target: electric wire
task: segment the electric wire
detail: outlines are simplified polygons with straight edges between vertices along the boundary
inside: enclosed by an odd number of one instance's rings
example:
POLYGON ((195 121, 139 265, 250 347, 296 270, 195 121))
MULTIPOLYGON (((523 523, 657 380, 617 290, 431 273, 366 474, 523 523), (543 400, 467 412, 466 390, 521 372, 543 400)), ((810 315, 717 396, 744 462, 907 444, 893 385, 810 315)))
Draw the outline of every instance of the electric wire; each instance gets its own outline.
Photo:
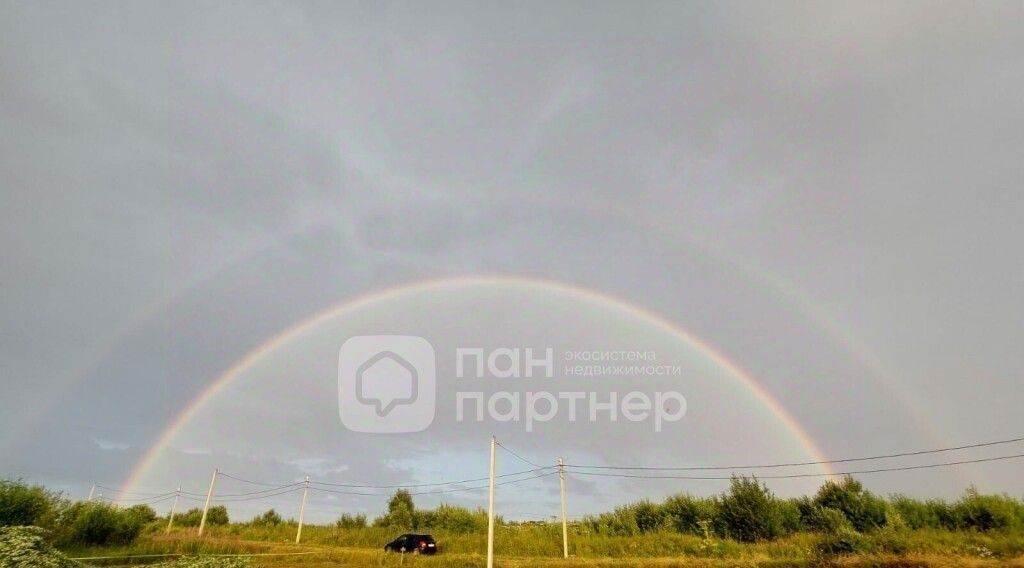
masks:
POLYGON ((540 468, 545 467, 524 458, 516 452, 499 442, 495 440, 495 444, 505 450, 518 459, 536 468, 540 468))
POLYGON ((1016 443, 1024 441, 1024 437, 1015 438, 934 449, 885 454, 861 457, 799 462, 762 464, 756 465, 712 466, 671 466, 667 467, 647 466, 620 466, 577 464, 566 464, 566 467, 593 469, 626 470, 671 471, 729 470, 750 469, 764 469, 818 465, 846 463, 916 456, 956 451, 1016 443))
MULTIPOLYGON (((983 464, 991 462, 1000 462, 1024 457, 1024 453, 1018 453, 1013 455, 1000 455, 993 457, 981 457, 976 460, 963 460, 955 462, 946 462, 938 464, 927 464, 919 466, 904 466, 893 468, 881 468, 870 470, 865 470, 829 473, 814 473, 755 476, 759 479, 794 479, 812 477, 831 477, 847 475, 861 475, 892 472, 902 472, 916 470, 925 470, 972 464, 983 464)), ((573 470, 567 473, 597 477, 612 477, 636 479, 663 479, 712 480, 725 480, 732 479, 732 475, 728 477, 720 476, 691 476, 669 475, 646 475, 615 473, 583 472, 573 470)))
MULTIPOLYGON (((488 489, 490 484, 471 487, 453 488, 413 492, 409 495, 423 495, 440 494, 488 489)), ((362 496, 385 496, 385 494, 377 493, 353 492, 311 487, 312 490, 327 493, 362 496)), ((546 477, 556 474, 558 472, 549 472, 521 479, 509 480, 494 483, 496 487, 529 481, 546 477)))
MULTIPOLYGON (((488 480, 490 477, 483 477, 453 481, 410 484, 384 485, 348 484, 310 481, 312 485, 321 485, 335 487, 358 488, 371 489, 369 488, 385 489, 439 486, 450 485, 488 480)), ((546 470, 553 469, 557 466, 547 466, 534 469, 498 475, 494 477, 501 478, 521 475, 546 470)))

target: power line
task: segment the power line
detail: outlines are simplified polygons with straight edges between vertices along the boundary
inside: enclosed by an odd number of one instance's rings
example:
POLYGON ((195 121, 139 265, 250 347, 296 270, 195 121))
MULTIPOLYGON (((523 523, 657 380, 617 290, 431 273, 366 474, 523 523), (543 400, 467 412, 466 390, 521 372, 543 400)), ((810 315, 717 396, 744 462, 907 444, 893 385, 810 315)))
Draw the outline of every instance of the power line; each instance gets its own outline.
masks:
POLYGON ((496 440, 495 443, 500 447, 518 458, 518 460, 536 468, 543 468, 545 467, 531 462, 521 455, 520 455, 504 444, 496 440))
POLYGON ((301 484, 297 487, 294 487, 273 493, 265 493, 257 495, 243 496, 233 495, 214 495, 213 497, 214 503, 240 503, 240 501, 263 499, 280 495, 286 495, 302 489, 301 484))
POLYGON ((162 496, 157 496, 152 498, 140 499, 115 499, 104 496, 97 496, 97 499, 112 503, 125 503, 123 502, 138 504, 155 504, 165 502, 171 499, 176 495, 172 492, 162 496))
MULTIPOLYGON (((294 489, 301 488, 303 485, 302 481, 297 483, 270 488, 263 490, 249 492, 217 494, 216 498, 235 497, 244 497, 257 495, 275 492, 284 489, 294 489)), ((205 497, 205 495, 201 494, 183 491, 182 494, 187 494, 196 497, 205 497)))
MULTIPOLYGON (((322 485, 334 487, 389 489, 417 487, 425 487, 451 485, 489 480, 489 476, 455 481, 450 481, 414 484, 382 485, 346 484, 322 482, 310 482, 314 485, 322 485)), ((529 470, 525 470, 513 473, 509 473, 495 476, 497 478, 516 476, 546 470, 552 469, 556 466, 547 466, 529 470)))
MULTIPOLYGON (((760 479, 786 479, 868 474, 927 469, 981 463, 1001 461, 1013 459, 1024 458, 1024 454, 1011 455, 931 464, 841 472, 827 473, 811 473, 780 475, 754 476, 760 479)), ((572 471, 573 474, 601 477, 644 479, 669 479, 692 480, 730 480, 733 476, 683 476, 661 475, 644 475, 621 473, 608 473, 577 471, 572 471)))
MULTIPOLYGON (((483 485, 479 486, 458 488, 451 488, 427 491, 410 492, 410 495, 424 495, 449 493, 487 489, 490 485, 483 485)), ((327 493, 362 496, 386 496, 386 494, 342 491, 313 487, 310 487, 311 490, 327 493)), ((509 485, 547 477, 558 472, 549 472, 521 479, 509 480, 502 482, 495 483, 495 486, 509 485)))
POLYGON ((218 471, 218 476, 226 477, 237 481, 254 485, 272 487, 283 487, 297 483, 300 484, 303 482, 295 482, 286 484, 266 483, 267 482, 254 481, 234 476, 230 474, 226 473, 222 471, 218 471))
POLYGON ((753 465, 715 466, 644 467, 640 466, 620 466, 573 464, 565 464, 568 467, 591 469, 630 470, 666 471, 691 471, 714 470, 751 469, 764 469, 845 463, 867 461, 932 454, 1015 443, 1024 441, 1024 437, 1023 437, 935 449, 886 454, 872 456, 829 460, 753 465))

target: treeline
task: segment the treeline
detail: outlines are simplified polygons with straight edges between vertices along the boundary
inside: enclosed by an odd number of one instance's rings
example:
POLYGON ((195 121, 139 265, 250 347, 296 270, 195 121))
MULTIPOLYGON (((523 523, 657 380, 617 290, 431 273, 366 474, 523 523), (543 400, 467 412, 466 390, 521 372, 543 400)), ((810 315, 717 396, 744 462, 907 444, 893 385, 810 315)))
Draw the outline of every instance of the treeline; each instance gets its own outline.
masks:
MULTIPOLYGON (((411 493, 401 488, 389 499, 387 513, 373 520, 372 526, 393 528, 403 530, 442 530, 454 533, 470 533, 486 530, 488 519, 485 509, 470 510, 463 507, 441 504, 436 509, 416 510, 411 493)), ((367 526, 366 517, 361 515, 354 516, 342 515, 337 524, 341 528, 358 528, 367 526)))
MULTIPOLYGON (((61 546, 76 544, 93 545, 130 544, 151 523, 157 520, 158 516, 150 506, 143 504, 120 508, 114 504, 95 501, 70 501, 57 492, 50 491, 41 486, 28 484, 18 480, 0 480, 0 527, 17 526, 34 526, 45 530, 49 541, 61 546)), ((196 508, 176 515, 174 523, 178 526, 198 526, 203 512, 196 508)), ((206 523, 213 525, 226 525, 229 521, 227 510, 224 506, 210 507, 206 523)))
POLYGON ((581 523, 583 529, 592 533, 626 536, 659 531, 672 531, 705 537, 714 536, 748 542, 769 540, 799 532, 819 532, 828 534, 861 533, 884 529, 930 529, 991 531, 1024 529, 1024 502, 1006 495, 981 495, 972 487, 958 500, 952 503, 935 499, 924 501, 901 495, 885 498, 867 491, 860 482, 850 477, 826 482, 813 497, 782 499, 775 496, 764 483, 752 477, 734 477, 727 492, 711 497, 697 497, 685 494, 672 496, 660 503, 646 500, 618 508, 612 512, 585 518, 581 523))
MULTIPOLYGON (((707 539, 731 539, 743 542, 768 541, 795 533, 812 532, 830 536, 842 547, 855 547, 858 535, 883 530, 929 529, 956 531, 1024 531, 1024 501, 1005 495, 984 495, 972 488, 956 501, 920 500, 901 495, 883 497, 866 490, 860 482, 850 477, 824 483, 813 496, 784 499, 776 497, 764 483, 753 477, 734 477, 728 490, 708 498, 679 493, 660 502, 644 500, 572 523, 574 533, 616 536, 633 536, 647 533, 672 532, 695 535, 707 539)), ((59 545, 75 544, 98 545, 130 543, 143 531, 166 527, 167 518, 159 518, 149 505, 120 507, 104 502, 70 502, 60 494, 19 481, 0 481, 0 526, 37 526, 47 530, 48 540, 59 545)), ((381 527, 403 531, 439 531, 455 534, 480 533, 487 529, 487 511, 443 504, 433 509, 418 510, 409 491, 399 489, 389 500, 386 513, 370 521, 362 514, 344 514, 335 522, 338 529, 381 527)), ((199 525, 203 510, 194 508, 175 515, 174 527, 194 527, 199 525)), ((244 524, 256 527, 275 526, 286 522, 272 509, 244 524)), ((230 524, 226 507, 214 506, 208 511, 207 524, 213 526, 230 524)))

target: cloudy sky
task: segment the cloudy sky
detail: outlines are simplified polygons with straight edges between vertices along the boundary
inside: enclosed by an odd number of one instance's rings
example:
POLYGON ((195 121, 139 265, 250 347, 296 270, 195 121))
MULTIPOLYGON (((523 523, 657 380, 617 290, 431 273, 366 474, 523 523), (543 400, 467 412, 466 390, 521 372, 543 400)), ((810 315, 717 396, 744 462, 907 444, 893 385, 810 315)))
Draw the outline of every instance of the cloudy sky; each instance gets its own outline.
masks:
MULTIPOLYGON (((811 453, 751 389, 667 327, 681 328, 751 375, 830 459, 939 447, 1021 436, 1024 202, 1024 15, 1020 3, 779 4, 543 3, 514 5, 330 3, 216 4, 1 2, 0 24, 0 475, 34 479, 82 497, 93 483, 120 487, 177 415, 224 371, 278 333, 329 307, 408 283, 485 276, 492 279, 454 290, 442 284, 343 314, 272 352, 194 415, 134 488, 154 492, 176 483, 201 492, 214 466, 253 480, 290 482, 308 475, 338 483, 417 483, 485 476, 487 435, 493 430, 530 461, 694 465, 803 461, 811 453), (671 386, 688 396, 689 414, 660 435, 615 424, 573 425, 555 422, 530 435, 507 424, 452 425, 452 350, 474 346, 653 350, 683 371, 671 386), (401 439, 347 433, 336 416, 337 350, 348 335, 412 333, 429 338, 440 355, 441 419, 432 431, 401 439)), ((864 476, 870 489, 950 497, 973 481, 983 490, 1019 493, 1019 462, 864 476)), ((714 492, 722 482, 586 480, 569 483, 577 513, 673 491, 714 492)), ((349 509, 378 513, 383 500, 323 494, 315 504, 323 520, 349 509)), ((506 497, 525 516, 552 512, 549 479, 536 481, 537 494, 506 497)), ((917 463, 1022 453, 1018 445, 941 455, 917 463)), ((771 483, 782 495, 813 489, 809 484, 771 483)), ((480 492, 465 493, 440 499, 476 506, 480 492)))

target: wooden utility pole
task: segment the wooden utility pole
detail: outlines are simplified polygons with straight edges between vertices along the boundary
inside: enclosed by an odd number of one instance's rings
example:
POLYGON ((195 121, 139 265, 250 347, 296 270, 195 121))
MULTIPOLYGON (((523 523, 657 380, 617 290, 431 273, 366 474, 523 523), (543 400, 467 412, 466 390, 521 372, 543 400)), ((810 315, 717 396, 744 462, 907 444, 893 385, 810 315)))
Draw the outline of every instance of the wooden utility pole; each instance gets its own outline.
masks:
POLYGON ((307 499, 310 480, 309 476, 306 476, 299 514, 298 525, 295 543, 299 545, 302 532, 305 508, 306 508, 307 499))
POLYGON ((496 439, 492 434, 490 449, 490 473, 489 494, 488 517, 488 532, 487 555, 487 568, 494 568, 494 498, 495 476, 496 439))
POLYGON ((205 525, 207 520, 208 512, 219 470, 215 469, 211 481, 205 503, 198 532, 198 536, 202 536, 204 531, 205 525))
POLYGON ((167 534, 170 534, 179 497, 180 497, 181 490, 180 485, 176 491, 174 500, 173 500, 169 515, 169 519, 166 531, 167 534))
POLYGON ((560 457, 558 460, 558 467, 560 484, 561 506, 562 533, 563 543, 563 557, 568 558, 567 522, 566 509, 565 482, 564 460, 560 457))

